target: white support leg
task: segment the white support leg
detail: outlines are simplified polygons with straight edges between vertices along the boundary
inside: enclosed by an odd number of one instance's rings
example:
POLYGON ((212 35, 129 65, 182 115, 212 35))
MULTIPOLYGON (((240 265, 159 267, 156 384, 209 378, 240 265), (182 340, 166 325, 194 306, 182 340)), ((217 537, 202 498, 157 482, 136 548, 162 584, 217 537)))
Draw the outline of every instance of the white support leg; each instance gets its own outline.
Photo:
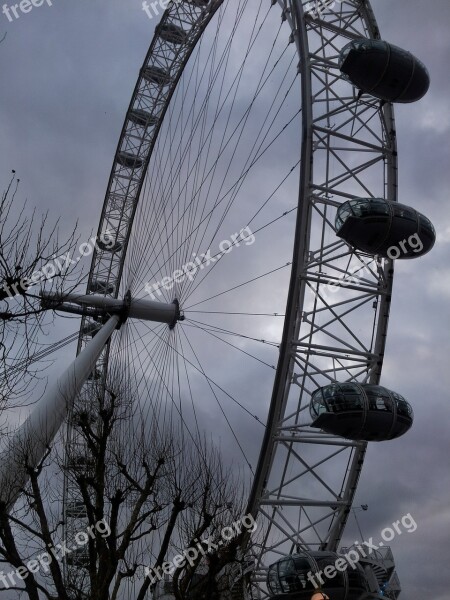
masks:
POLYGON ((8 447, 0 457, 0 502, 4 503, 8 509, 12 508, 27 480, 26 465, 30 467, 36 467, 42 459, 74 403, 75 398, 80 391, 88 376, 93 370, 102 351, 118 324, 120 319, 119 315, 114 315, 108 321, 98 332, 70 366, 47 390, 25 422, 21 425, 9 442, 8 447))

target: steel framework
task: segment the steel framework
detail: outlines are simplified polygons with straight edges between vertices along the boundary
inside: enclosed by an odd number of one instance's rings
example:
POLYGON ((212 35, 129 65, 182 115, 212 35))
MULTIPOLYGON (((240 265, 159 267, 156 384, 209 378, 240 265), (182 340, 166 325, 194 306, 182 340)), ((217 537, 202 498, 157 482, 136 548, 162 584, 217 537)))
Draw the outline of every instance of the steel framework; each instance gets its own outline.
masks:
MULTIPOLYGON (((118 298, 122 273, 134 217, 150 157, 169 103, 185 64, 203 31, 222 2, 214 2, 205 9, 193 3, 186 2, 179 5, 172 5, 165 13, 158 26, 138 78, 127 113, 118 144, 102 210, 97 236, 97 240, 108 238, 114 241, 113 247, 103 248, 97 244, 93 257, 86 294, 98 293, 99 281, 105 295, 118 298), (170 28, 174 24, 186 33, 181 42, 173 43, 170 37, 170 28)), ((72 457, 87 454, 86 443, 74 423, 78 413, 88 408, 92 397, 106 380, 108 365, 109 345, 107 343, 98 361, 92 378, 86 382, 68 419, 67 436, 66 467, 70 466, 72 457)), ((79 488, 72 478, 66 476, 64 486, 64 518, 66 539, 70 542, 87 523, 87 513, 70 510, 83 501, 79 488)), ((65 577, 68 587, 89 591, 87 572, 79 567, 86 563, 86 557, 80 554, 79 561, 71 564, 65 563, 65 577)), ((83 316, 81 324, 77 353, 81 351, 100 324, 91 318, 83 316)))
POLYGON ((379 38, 379 31, 368 2, 340 2, 337 10, 323 9, 322 15, 305 14, 301 3, 291 2, 290 19, 299 50, 302 87, 303 126, 300 198, 293 265, 283 337, 267 428, 248 508, 259 519, 264 535, 255 553, 258 558, 258 588, 264 593, 265 568, 271 561, 296 549, 337 551, 355 494, 367 447, 366 442, 353 442, 319 432, 310 427, 307 412, 311 393, 318 387, 334 381, 359 381, 379 384, 385 347, 393 280, 393 263, 356 252, 334 236, 334 208, 347 199, 357 197, 384 197, 391 201, 397 201, 397 163, 396 136, 392 106, 362 94, 342 82, 337 63, 339 49, 350 39, 358 37, 379 38))
MULTIPOLYGON (((298 72, 301 83, 302 129, 301 174, 293 264, 282 343, 265 437, 248 506, 249 510, 257 516, 264 534, 255 549, 258 561, 255 585, 264 596, 263 575, 269 561, 296 548, 337 549, 356 490, 366 450, 366 443, 350 442, 311 430, 306 412, 311 392, 320 385, 340 379, 379 383, 387 331, 393 273, 392 263, 355 252, 335 237, 333 221, 336 205, 352 197, 371 196, 397 200, 397 161, 395 130, 392 106, 361 94, 342 79, 337 64, 339 50, 350 38, 380 36, 368 0, 345 0, 312 4, 298 0, 272 0, 271 5, 280 4, 283 18, 289 22, 299 56, 298 72)), ((172 3, 160 21, 135 87, 116 152, 98 230, 98 240, 106 236, 115 242, 110 249, 99 246, 94 254, 86 294, 99 293, 115 298, 121 294, 121 281, 132 225, 147 169, 161 125, 178 82, 194 48, 223 0, 213 0, 203 7, 201 2, 172 3)), ((87 451, 74 423, 77 413, 89 406, 89 397, 98 390, 97 375, 106 382, 109 348, 106 344, 92 378, 86 382, 68 421, 67 462, 87 451)), ((71 509, 82 501, 72 479, 65 478, 64 515, 67 543, 85 526, 86 514, 71 509)), ((71 585, 89 590, 81 556, 78 564, 66 565, 66 580, 71 585)), ((78 353, 100 326, 99 321, 84 315, 81 326, 78 353)))

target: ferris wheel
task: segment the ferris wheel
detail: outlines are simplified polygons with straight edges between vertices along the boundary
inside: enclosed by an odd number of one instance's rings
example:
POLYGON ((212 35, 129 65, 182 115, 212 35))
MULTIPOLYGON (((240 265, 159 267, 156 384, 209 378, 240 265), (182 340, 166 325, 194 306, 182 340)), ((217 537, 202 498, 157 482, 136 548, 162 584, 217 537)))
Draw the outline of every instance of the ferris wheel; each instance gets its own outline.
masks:
MULTIPOLYGON (((140 407, 140 419, 158 418, 162 428, 177 418, 190 436, 214 406, 217 432, 229 432, 225 447, 243 455, 252 484, 247 509, 257 519, 261 534, 251 546, 250 589, 241 592, 256 598, 310 598, 313 591, 301 574, 319 568, 336 556, 356 491, 368 442, 397 438, 412 425, 412 408, 399 394, 380 386, 392 289, 394 259, 418 257, 434 245, 434 229, 425 216, 398 202, 396 134, 392 101, 409 102, 424 96, 429 82, 425 67, 412 55, 382 40, 368 0, 309 2, 297 0, 187 0, 170 3, 160 21, 138 77, 119 140, 103 206, 86 294, 67 294, 57 308, 82 315, 78 353, 96 339, 88 376, 69 416, 67 462, 86 453, 75 421, 88 410, 94 389, 114 368, 127 369, 136 388, 150 401, 140 407), (256 444, 243 438, 248 424, 261 447, 258 460, 251 464, 256 444)), ((386 590, 371 588, 362 570, 355 583, 346 573, 331 584, 331 599, 398 597, 394 572, 386 590)), ((66 477, 64 496, 66 536, 70 541, 85 520, 79 488, 66 477)), ((88 585, 82 555, 66 564, 66 578, 74 586, 88 585)))

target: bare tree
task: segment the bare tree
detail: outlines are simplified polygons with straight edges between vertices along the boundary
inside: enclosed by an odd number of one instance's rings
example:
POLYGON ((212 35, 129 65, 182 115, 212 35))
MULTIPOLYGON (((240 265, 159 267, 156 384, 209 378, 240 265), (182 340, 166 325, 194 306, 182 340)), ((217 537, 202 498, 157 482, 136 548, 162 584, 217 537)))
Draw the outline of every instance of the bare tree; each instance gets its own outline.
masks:
MULTIPOLYGON (((37 469, 28 469, 30 480, 13 512, 8 515, 4 507, 0 507, 0 557, 13 568, 10 573, 0 572, 0 581, 9 586, 9 600, 13 591, 30 600, 113 600, 149 598, 156 583, 154 574, 166 572, 168 561, 188 548, 198 548, 202 539, 218 540, 221 530, 243 516, 243 485, 223 466, 219 453, 204 439, 199 439, 184 429, 162 423, 155 415, 148 423, 133 416, 132 407, 145 398, 137 398, 119 364, 110 375, 107 384, 97 382, 95 395, 85 405, 79 404, 72 418, 80 444, 62 460, 64 438, 58 440, 37 469), (69 508, 78 510, 79 532, 75 538, 63 540, 64 530, 61 518, 61 469, 80 498, 69 508), (90 589, 88 598, 81 590, 90 589)), ((205 543, 203 553, 174 573, 174 588, 177 599, 192 598, 193 580, 204 590, 214 590, 216 576, 225 565, 235 560, 240 538, 237 534, 235 539, 226 542, 219 552, 209 551, 205 543), (203 569, 206 560, 210 565, 210 574, 205 577, 203 569)))
MULTIPOLYGON (((184 455, 183 463, 177 471, 177 482, 174 489, 178 491, 177 502, 172 508, 173 525, 172 530, 166 532, 173 535, 170 548, 168 536, 152 566, 152 573, 160 573, 169 553, 181 557, 188 555, 189 560, 185 560, 182 565, 171 569, 167 564, 165 572, 169 574, 173 571, 173 583, 170 587, 176 599, 193 598, 192 594, 195 589, 195 598, 207 598, 212 600, 217 584, 216 577, 225 566, 236 560, 242 536, 236 530, 230 540, 221 537, 222 529, 242 520, 244 491, 240 478, 233 474, 230 468, 225 468, 219 452, 204 440, 199 444, 192 445, 184 455)), ((146 592, 151 586, 152 579, 147 577, 140 589, 136 600, 144 600, 146 592)))
POLYGON ((0 355, 1 359, 0 376, 0 412, 13 397, 16 402, 26 394, 30 382, 42 368, 33 369, 32 364, 41 345, 39 339, 44 327, 52 322, 53 316, 41 305, 40 288, 44 286, 50 291, 69 291, 77 286, 82 280, 79 263, 70 259, 78 241, 75 234, 76 226, 67 236, 63 244, 59 240, 59 220, 50 225, 48 213, 39 218, 35 209, 30 209, 26 202, 20 203, 18 198, 19 182, 13 170, 12 176, 0 199, 0 355))
MULTIPOLYGON (((89 395, 78 400, 71 415, 71 433, 78 442, 66 447, 67 438, 62 433, 36 468, 26 463, 31 448, 23 447, 21 455, 29 480, 12 512, 0 504, 0 561, 5 565, 0 574, 0 593, 6 587, 9 600, 14 592, 18 598, 58 600, 120 600, 133 597, 139 600, 149 598, 161 573, 167 573, 168 561, 190 548, 203 548, 194 558, 173 569, 173 592, 178 600, 191 598, 194 590, 201 597, 212 599, 220 587, 220 574, 225 566, 237 560, 241 537, 238 533, 219 547, 216 543, 223 529, 243 515, 243 491, 241 482, 223 465, 220 455, 209 442, 172 423, 161 423, 157 414, 148 423, 136 416, 131 408, 144 400, 131 385, 123 366, 119 364, 110 369, 108 380, 92 378, 89 395), (74 538, 64 539, 70 528, 62 519, 63 484, 75 494, 63 512, 79 528, 74 538), (218 548, 211 551, 206 539, 218 548), (88 599, 84 591, 90 589, 88 599)), ((50 227, 47 214, 36 224, 36 213, 17 203, 19 181, 14 172, 0 202, 0 349, 2 356, 0 411, 13 398, 23 400, 29 382, 35 375, 32 366, 33 360, 40 355, 37 335, 52 318, 40 297, 40 285, 59 294, 69 293, 80 284, 81 274, 71 261, 64 261, 76 248, 75 230, 62 245, 58 241, 58 222, 50 227)))

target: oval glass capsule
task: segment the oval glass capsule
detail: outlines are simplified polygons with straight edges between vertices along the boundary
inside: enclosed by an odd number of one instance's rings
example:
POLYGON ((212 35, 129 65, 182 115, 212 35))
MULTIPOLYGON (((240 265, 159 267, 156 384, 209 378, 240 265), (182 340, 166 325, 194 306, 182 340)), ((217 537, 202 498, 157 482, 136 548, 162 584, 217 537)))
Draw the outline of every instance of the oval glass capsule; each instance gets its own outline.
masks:
POLYGON ((172 23, 166 23, 159 25, 157 31, 161 38, 170 43, 178 45, 184 43, 187 39, 187 35, 186 31, 182 28, 172 23))
MULTIPOLYGON (((340 557, 336 553, 325 551, 314 551, 310 552, 301 552, 284 557, 270 566, 268 571, 267 582, 271 600, 310 600, 317 588, 319 579, 314 578, 315 574, 324 572, 327 567, 333 567, 340 557)), ((341 571, 336 571, 334 578, 322 578, 321 590, 332 600, 356 600, 364 597, 368 590, 367 580, 362 567, 357 563, 354 569, 348 569, 341 571)))
POLYGON ((132 169, 138 168, 142 166, 143 162, 143 158, 137 156, 131 153, 123 151, 120 151, 117 155, 117 162, 122 166, 132 169))
POLYGON ((409 430, 413 422, 413 411, 411 406, 402 396, 384 387, 375 385, 348 382, 344 383, 335 383, 318 389, 311 395, 310 412, 313 421, 311 425, 328 433, 356 441, 385 441, 399 437, 409 430))
POLYGON ((158 122, 158 118, 143 110, 139 109, 131 109, 128 115, 129 120, 135 124, 144 127, 152 127, 158 122))
POLYGON ((97 245, 100 250, 106 252, 116 253, 121 251, 123 246, 121 242, 115 241, 112 237, 107 234, 102 234, 97 241, 97 245))
POLYGON ((112 294, 114 291, 114 286, 111 284, 107 284, 107 282, 102 280, 96 280, 96 279, 91 282, 90 288, 90 292, 95 293, 112 294))
POLYGON ((366 253, 392 259, 407 259, 419 257, 430 251, 434 245, 436 238, 435 230, 430 220, 425 216, 409 206, 379 198, 358 198, 346 202, 338 207, 335 220, 336 235, 344 240, 352 247, 366 253))
POLYGON ((414 102, 420 99, 427 93, 430 83, 429 73, 424 64, 411 53, 385 41, 363 38, 359 38, 347 44, 341 51, 339 59, 339 67, 345 78, 362 91, 370 94, 384 101, 406 103, 414 102))
POLYGON ((161 86, 167 85, 171 82, 171 77, 169 73, 164 69, 160 67, 154 66, 147 66, 142 72, 144 79, 150 82, 155 83, 161 86))

